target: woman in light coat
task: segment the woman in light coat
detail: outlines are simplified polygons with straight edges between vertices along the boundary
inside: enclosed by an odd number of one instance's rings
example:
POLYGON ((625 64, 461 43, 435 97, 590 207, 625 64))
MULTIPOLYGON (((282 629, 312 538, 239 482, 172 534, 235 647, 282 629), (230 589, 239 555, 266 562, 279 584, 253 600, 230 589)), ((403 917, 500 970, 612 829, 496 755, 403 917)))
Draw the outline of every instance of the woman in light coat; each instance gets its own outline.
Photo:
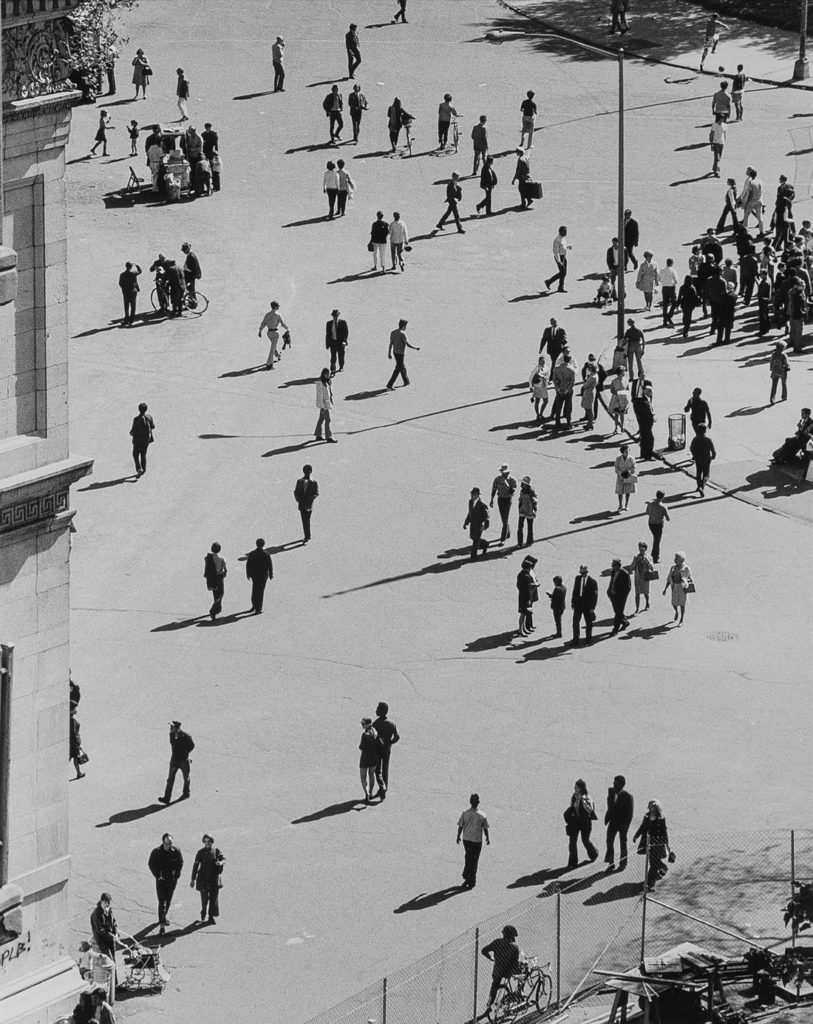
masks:
POLYGON ((620 366, 615 369, 615 374, 609 386, 611 395, 607 410, 613 418, 614 426, 613 434, 623 431, 624 427, 625 416, 630 404, 630 395, 625 367, 620 366))
POLYGON ((654 565, 648 554, 648 546, 646 542, 638 542, 638 553, 634 556, 632 563, 635 599, 635 613, 639 612, 641 596, 645 599, 645 611, 650 609, 649 593, 650 589, 650 574, 654 572, 654 565))
POLYGON ((618 513, 627 510, 630 495, 636 492, 637 486, 637 471, 635 459, 629 454, 629 444, 621 444, 620 452, 615 461, 614 466, 616 477, 615 492, 618 497, 618 513))
POLYGON ((685 614, 686 598, 689 588, 694 586, 690 569, 686 563, 686 556, 684 552, 675 552, 674 563, 667 576, 666 584, 663 592, 664 596, 671 586, 671 599, 674 610, 674 619, 679 625, 683 624, 685 614))
POLYGON ((143 97, 146 100, 146 88, 150 81, 151 69, 148 60, 142 48, 138 48, 132 63, 134 69, 132 78, 132 82, 135 87, 135 99, 138 100, 139 89, 141 89, 143 97))
POLYGON ((331 414, 333 406, 333 396, 330 371, 326 366, 321 372, 320 377, 316 384, 316 405, 319 410, 319 414, 315 430, 315 440, 323 441, 322 430, 323 423, 325 439, 328 443, 335 443, 331 430, 331 414))
POLYGON ((644 261, 640 264, 636 281, 636 287, 644 293, 645 303, 645 310, 650 310, 652 306, 654 290, 660 285, 659 272, 657 264, 653 262, 653 253, 647 250, 644 254, 644 261))

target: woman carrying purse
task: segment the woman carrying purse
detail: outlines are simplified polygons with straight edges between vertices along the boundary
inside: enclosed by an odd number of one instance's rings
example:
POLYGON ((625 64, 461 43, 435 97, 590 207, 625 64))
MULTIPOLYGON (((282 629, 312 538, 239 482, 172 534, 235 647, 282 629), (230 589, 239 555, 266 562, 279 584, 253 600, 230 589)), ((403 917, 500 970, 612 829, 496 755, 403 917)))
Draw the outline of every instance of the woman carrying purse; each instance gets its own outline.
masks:
POLYGON ((656 881, 664 877, 668 870, 668 864, 674 862, 676 858, 670 847, 666 820, 660 802, 652 799, 648 804, 647 811, 638 830, 633 837, 633 842, 640 838, 638 854, 646 854, 648 849, 648 867, 646 883, 649 890, 653 889, 656 881))
POLYGON ((569 805, 564 814, 566 825, 566 833, 569 838, 569 851, 568 868, 575 868, 579 864, 577 848, 577 843, 579 836, 591 863, 598 859, 598 851, 590 839, 592 828, 592 823, 597 817, 592 799, 589 797, 586 784, 583 779, 577 779, 574 785, 574 791, 569 805))

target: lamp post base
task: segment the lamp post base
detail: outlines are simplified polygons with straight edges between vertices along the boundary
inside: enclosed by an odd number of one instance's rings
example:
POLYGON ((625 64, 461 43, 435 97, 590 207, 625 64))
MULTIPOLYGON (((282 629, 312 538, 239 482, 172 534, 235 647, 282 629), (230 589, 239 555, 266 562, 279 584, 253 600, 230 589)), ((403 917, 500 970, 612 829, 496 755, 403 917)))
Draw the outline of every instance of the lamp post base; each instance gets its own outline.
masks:
POLYGON ((794 65, 792 80, 795 81, 806 80, 809 76, 809 64, 807 59, 797 59, 794 65))

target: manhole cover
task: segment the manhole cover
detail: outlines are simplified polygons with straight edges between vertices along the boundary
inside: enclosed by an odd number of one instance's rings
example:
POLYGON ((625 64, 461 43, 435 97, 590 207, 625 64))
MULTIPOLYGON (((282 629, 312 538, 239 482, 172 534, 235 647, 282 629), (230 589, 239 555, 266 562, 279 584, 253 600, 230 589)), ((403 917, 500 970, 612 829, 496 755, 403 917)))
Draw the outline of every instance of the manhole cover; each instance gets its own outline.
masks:
POLYGON ((738 639, 738 635, 732 632, 720 631, 714 631, 706 635, 706 639, 716 642, 726 642, 733 641, 738 639))

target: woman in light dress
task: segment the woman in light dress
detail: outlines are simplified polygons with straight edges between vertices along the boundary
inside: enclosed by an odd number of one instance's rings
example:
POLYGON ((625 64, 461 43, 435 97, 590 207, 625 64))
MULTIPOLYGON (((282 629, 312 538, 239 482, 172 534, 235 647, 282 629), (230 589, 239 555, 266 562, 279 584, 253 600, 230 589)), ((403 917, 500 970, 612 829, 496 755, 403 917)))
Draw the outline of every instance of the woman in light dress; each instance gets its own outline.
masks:
POLYGON ((648 554, 648 546, 646 542, 639 542, 637 554, 633 558, 632 563, 635 599, 635 612, 639 613, 641 597, 645 600, 645 611, 650 609, 649 593, 650 589, 650 575, 654 570, 654 565, 648 554))
POLYGON ((612 415, 614 423, 613 435, 624 429, 625 416, 630 404, 630 395, 628 381, 625 367, 616 367, 615 375, 612 380, 609 387, 611 395, 607 411, 612 415))
POLYGON ((134 69, 133 73, 132 82, 135 87, 135 99, 138 100, 139 88, 142 92, 143 98, 146 99, 146 87, 150 84, 151 69, 148 60, 142 48, 138 48, 132 63, 134 69))
POLYGON ((673 566, 670 568, 663 593, 666 594, 670 587, 672 591, 671 599, 674 610, 674 621, 678 622, 678 625, 682 625, 684 620, 686 604, 686 596, 690 588, 694 586, 690 569, 686 562, 686 556, 684 552, 680 551, 675 553, 673 566))
POLYGON ((615 492, 618 497, 618 513, 627 510, 630 496, 637 490, 637 471, 635 459, 629 454, 629 444, 621 444, 620 453, 615 460, 614 466, 616 475, 615 492))

